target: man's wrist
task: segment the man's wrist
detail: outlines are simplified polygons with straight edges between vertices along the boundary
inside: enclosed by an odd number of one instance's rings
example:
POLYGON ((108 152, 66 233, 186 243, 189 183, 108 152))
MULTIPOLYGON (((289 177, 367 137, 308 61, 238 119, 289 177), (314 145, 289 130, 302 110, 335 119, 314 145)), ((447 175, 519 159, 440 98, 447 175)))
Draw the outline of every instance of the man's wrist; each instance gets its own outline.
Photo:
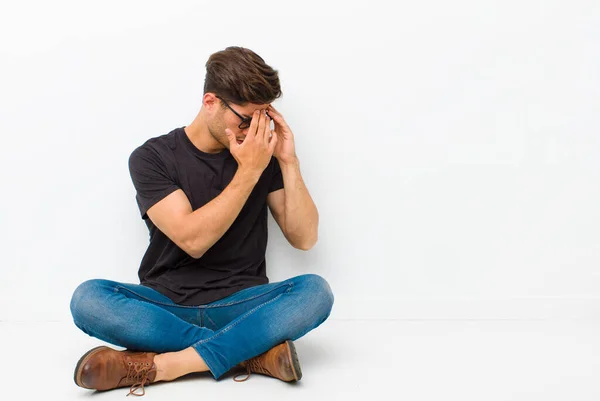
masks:
POLYGON ((281 168, 299 167, 299 159, 296 157, 293 158, 285 161, 278 160, 281 168))
POLYGON ((256 170, 252 170, 248 169, 238 168, 238 169, 235 175, 239 176, 242 180, 246 182, 250 182, 254 185, 258 182, 262 174, 262 172, 257 172, 256 170))

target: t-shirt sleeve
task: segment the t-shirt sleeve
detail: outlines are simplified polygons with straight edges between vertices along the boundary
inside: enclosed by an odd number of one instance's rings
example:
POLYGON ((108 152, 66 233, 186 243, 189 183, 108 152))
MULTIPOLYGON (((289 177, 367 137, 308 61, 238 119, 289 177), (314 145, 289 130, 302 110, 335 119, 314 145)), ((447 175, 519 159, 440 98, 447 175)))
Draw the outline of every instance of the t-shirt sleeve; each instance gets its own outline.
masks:
POLYGON ((284 186, 282 174, 278 160, 275 158, 273 158, 274 165, 273 169, 273 173, 269 190, 269 192, 271 192, 284 188, 284 186))
POLYGON ((147 218, 147 210, 164 198, 179 188, 175 181, 169 174, 164 162, 159 155, 154 149, 142 146, 134 150, 129 158, 129 169, 131 178, 136 191, 136 200, 143 220, 147 218))

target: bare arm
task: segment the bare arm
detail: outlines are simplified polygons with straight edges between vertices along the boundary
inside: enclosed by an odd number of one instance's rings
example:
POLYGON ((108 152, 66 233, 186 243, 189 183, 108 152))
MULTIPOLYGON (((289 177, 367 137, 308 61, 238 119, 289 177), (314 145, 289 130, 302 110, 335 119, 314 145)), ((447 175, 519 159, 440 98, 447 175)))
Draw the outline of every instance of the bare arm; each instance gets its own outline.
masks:
POLYGON ((307 250, 313 247, 318 239, 318 229, 319 215, 316 207, 301 176, 299 162, 295 152, 294 135, 282 115, 270 104, 267 111, 273 119, 275 124, 275 131, 280 139, 277 144, 274 155, 278 159, 284 182, 284 189, 269 194, 267 200, 270 209, 275 219, 282 230, 287 240, 297 249, 307 250))
POLYGON ((159 230, 165 234, 183 250, 194 258, 199 258, 223 236, 231 226, 239 214, 258 180, 255 174, 248 173, 238 170, 229 184, 218 196, 200 208, 193 211, 190 203, 183 190, 178 190, 168 196, 149 209, 146 213, 159 230))
POLYGON ((225 188, 221 194, 211 201, 188 216, 186 223, 188 228, 187 237, 190 246, 194 251, 198 258, 214 245, 227 231, 236 219, 257 182, 258 178, 249 174, 245 174, 238 170, 229 185, 225 188))
POLYGON ((289 243, 296 249, 307 250, 311 249, 316 243, 318 239, 318 226, 319 218, 318 211, 305 185, 300 172, 299 163, 297 160, 288 164, 280 163, 284 181, 284 189, 272 192, 268 195, 267 202, 273 216, 289 243))
POLYGON ((255 110, 248 133, 242 145, 238 145, 234 134, 226 128, 226 133, 230 142, 230 151, 238 163, 238 168, 231 182, 218 196, 199 209, 192 211, 190 203, 182 190, 177 190, 147 210, 147 214, 155 225, 177 245, 192 257, 199 258, 219 240, 227 231, 236 219, 261 175, 271 159, 277 140, 276 133, 270 138, 271 132, 268 117, 264 111, 255 110))

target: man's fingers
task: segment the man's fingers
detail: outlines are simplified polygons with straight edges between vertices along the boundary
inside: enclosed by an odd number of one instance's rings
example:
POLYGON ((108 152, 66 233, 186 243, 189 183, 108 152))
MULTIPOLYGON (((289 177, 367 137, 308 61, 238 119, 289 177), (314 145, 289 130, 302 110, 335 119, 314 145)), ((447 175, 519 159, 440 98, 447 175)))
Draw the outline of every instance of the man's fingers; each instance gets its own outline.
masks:
POLYGON ((226 127, 225 132, 227 137, 230 143, 230 148, 233 148, 239 146, 237 143, 237 141, 235 135, 227 128, 226 127))
POLYGON ((271 131, 272 137, 271 135, 271 139, 269 143, 268 149, 271 154, 273 153, 278 139, 275 131, 271 131))
POLYGON ((270 126, 268 118, 265 114, 265 110, 260 110, 260 117, 258 130, 257 135, 257 140, 261 140, 266 148, 268 145, 268 141, 269 140, 265 139, 267 129, 268 130, 270 130, 270 126))
POLYGON ((264 140, 265 119, 264 112, 263 112, 259 110, 259 111, 258 126, 256 134, 258 140, 264 140))
POLYGON ((269 114, 277 124, 279 124, 284 127, 287 127, 287 124, 283 118, 283 117, 271 104, 267 110, 269 114))
POLYGON ((271 115, 272 117, 279 116, 277 117, 282 117, 278 110, 277 110, 271 105, 269 105, 267 110, 270 116, 271 115))
POLYGON ((264 138, 265 147, 268 147, 270 139, 271 133, 271 125, 269 116, 264 112, 263 112, 265 119, 265 124, 264 135, 263 140, 264 138))
POLYGON ((257 109, 253 114, 252 119, 247 136, 256 136, 258 127, 259 119, 260 121, 260 115, 257 109))

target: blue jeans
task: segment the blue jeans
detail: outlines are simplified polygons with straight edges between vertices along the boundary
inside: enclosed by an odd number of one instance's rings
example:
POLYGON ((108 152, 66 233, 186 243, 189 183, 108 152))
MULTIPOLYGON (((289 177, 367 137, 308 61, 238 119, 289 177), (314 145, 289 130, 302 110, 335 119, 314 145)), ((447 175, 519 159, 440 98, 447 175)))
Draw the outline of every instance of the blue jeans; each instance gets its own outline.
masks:
POLYGON ((161 353, 178 351, 192 347, 198 352, 216 379, 241 362, 256 356, 285 341, 298 339, 325 321, 329 315, 335 298, 327 281, 318 275, 305 274, 284 281, 251 287, 206 305, 192 306, 179 305, 155 290, 145 286, 99 279, 88 280, 79 285, 73 294, 70 306, 75 325, 87 334, 112 344, 132 350, 161 353))

